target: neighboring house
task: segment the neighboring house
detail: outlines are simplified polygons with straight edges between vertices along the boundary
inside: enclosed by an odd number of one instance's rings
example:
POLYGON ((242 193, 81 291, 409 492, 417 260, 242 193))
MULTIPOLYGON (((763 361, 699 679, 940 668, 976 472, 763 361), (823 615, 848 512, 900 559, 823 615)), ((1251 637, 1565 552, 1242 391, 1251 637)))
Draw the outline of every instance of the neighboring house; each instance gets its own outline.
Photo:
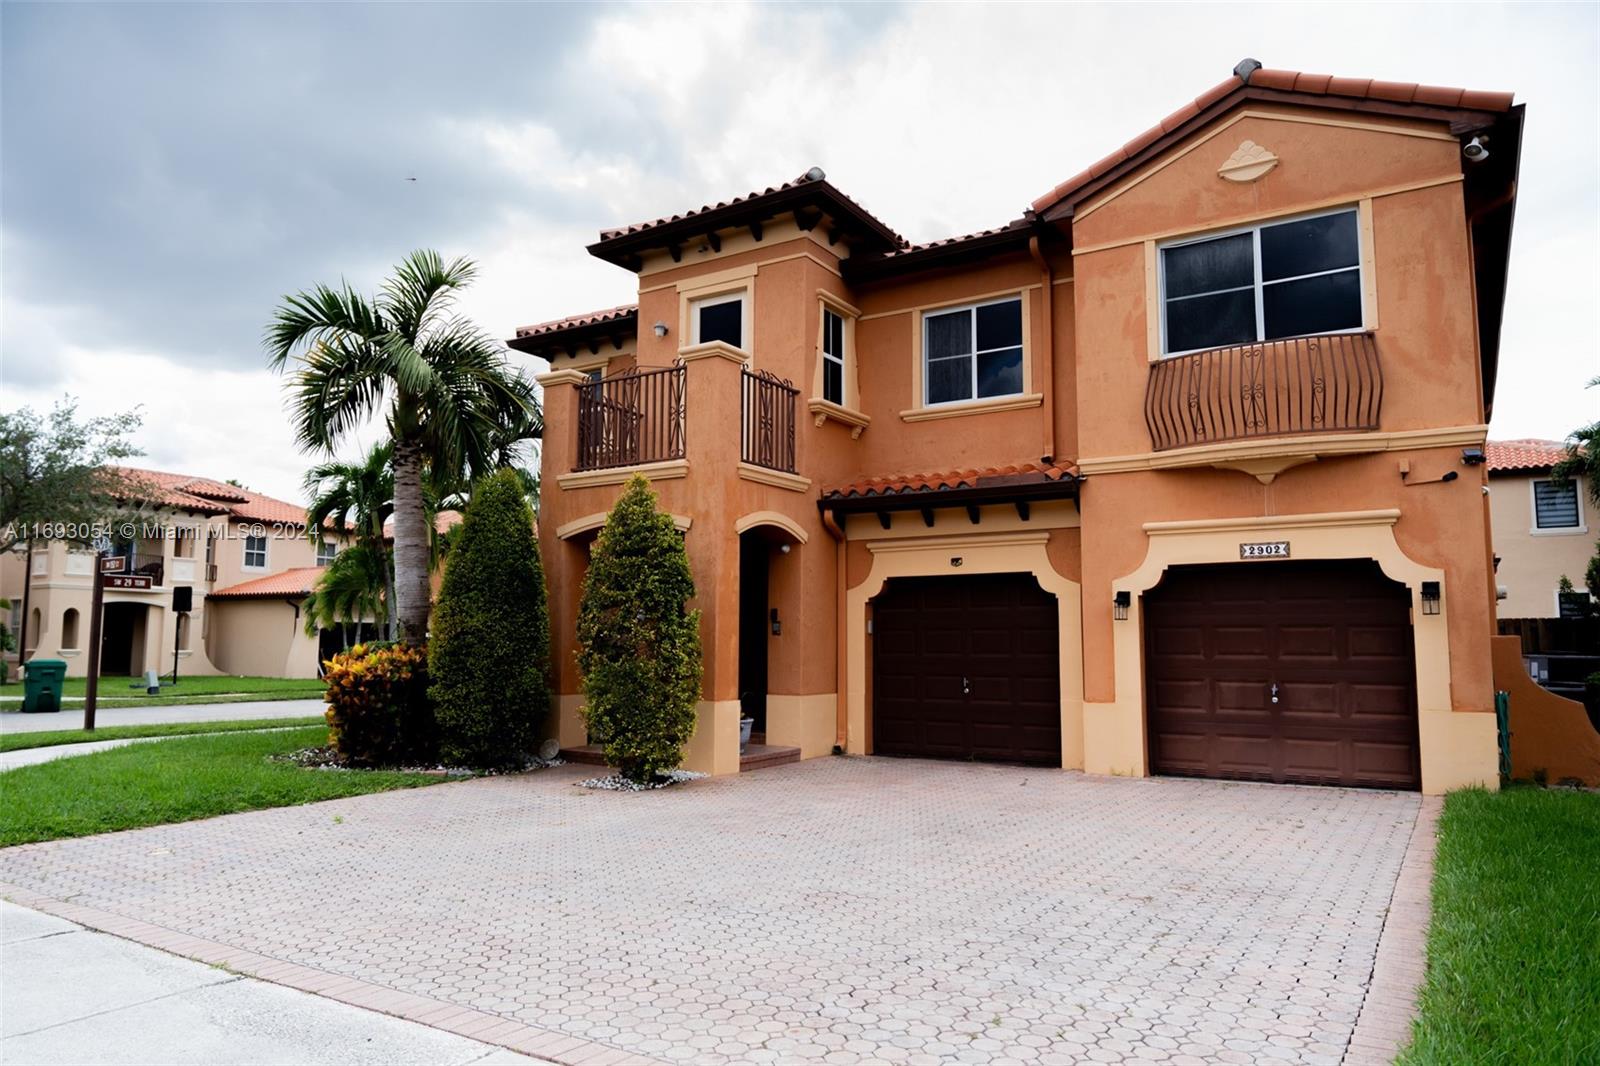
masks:
MULTIPOLYGON (((127 512, 134 536, 114 536, 113 553, 124 559, 122 573, 148 578, 150 588, 104 590, 101 670, 104 676, 137 676, 151 668, 170 675, 176 650, 179 675, 242 675, 316 677, 319 640, 305 635, 299 606, 342 539, 331 533, 314 544, 305 537, 305 508, 227 483, 196 476, 126 468, 132 493, 127 512), (174 591, 189 588, 192 606, 186 614, 173 612, 174 591)), ((93 554, 57 541, 36 543, 33 553, 26 657, 65 659, 72 677, 86 673, 93 554)), ((23 550, 8 554, 0 568, 0 594, 13 602, 14 621, 20 622, 23 600, 23 550)))
POLYGON ((1243 62, 1234 75, 995 229, 913 247, 815 171, 772 188, 603 233, 589 253, 638 274, 638 303, 519 329, 510 347, 547 361, 540 536, 550 593, 560 742, 585 743, 573 633, 589 548, 627 477, 643 472, 685 536, 702 612, 705 686, 686 766, 717 773, 738 772, 741 710, 767 741, 813 758, 834 751, 1030 763, 1121 775, 1174 774, 1442 791, 1498 778, 1490 641, 1494 611, 1482 449, 1497 364, 1523 110, 1506 94, 1295 74, 1243 62))
POLYGON ((1585 478, 1579 476, 1560 486, 1550 480, 1550 468, 1565 456, 1565 447, 1560 442, 1530 439, 1487 443, 1493 549, 1497 559, 1496 582, 1504 594, 1498 605, 1499 618, 1559 618, 1558 588, 1562 576, 1569 578, 1577 592, 1585 592, 1585 574, 1600 536, 1585 478))

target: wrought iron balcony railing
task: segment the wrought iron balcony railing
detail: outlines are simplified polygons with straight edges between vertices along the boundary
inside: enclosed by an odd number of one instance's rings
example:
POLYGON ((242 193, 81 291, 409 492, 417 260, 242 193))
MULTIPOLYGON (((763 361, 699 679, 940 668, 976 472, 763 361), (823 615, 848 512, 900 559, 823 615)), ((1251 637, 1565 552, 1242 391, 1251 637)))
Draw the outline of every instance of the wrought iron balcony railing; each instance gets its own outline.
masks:
POLYGON ((684 458, 685 368, 679 365, 658 369, 633 369, 578 386, 579 412, 577 470, 591 470, 684 458))
POLYGON ((792 473, 796 466, 795 431, 798 388, 766 371, 741 370, 742 410, 741 461, 748 463, 792 473))
POLYGON ((1145 417, 1155 451, 1255 438, 1324 432, 1377 430, 1384 385, 1375 338, 1370 332, 1305 337, 1216 349, 1168 358, 1152 365, 1147 383, 1145 417))

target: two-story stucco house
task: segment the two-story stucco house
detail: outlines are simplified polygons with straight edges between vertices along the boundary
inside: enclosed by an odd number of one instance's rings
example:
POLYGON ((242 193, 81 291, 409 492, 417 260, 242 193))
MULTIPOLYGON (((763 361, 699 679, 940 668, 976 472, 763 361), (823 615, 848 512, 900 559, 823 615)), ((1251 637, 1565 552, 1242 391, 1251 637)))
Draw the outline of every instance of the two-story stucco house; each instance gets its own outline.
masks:
MULTIPOLYGON (((319 639, 304 634, 301 604, 344 538, 331 532, 314 543, 306 537, 305 507, 226 483, 198 476, 133 469, 122 471, 130 490, 126 520, 111 523, 112 553, 121 559, 117 582, 104 590, 101 673, 105 676, 136 676, 152 669, 168 675, 176 664, 180 676, 223 674, 314 678, 319 673, 319 639)), ((36 542, 0 560, 0 592, 12 602, 14 632, 27 612, 25 658, 60 658, 72 677, 87 673, 93 553, 57 540, 36 542), (31 568, 31 579, 24 591, 24 566, 31 568)))
POLYGON ((1121 775, 1169 774, 1426 790, 1496 782, 1497 748, 1490 657, 1495 595, 1482 456, 1497 364, 1523 112, 1509 94, 1298 74, 1245 62, 1226 80, 992 230, 913 247, 815 170, 776 187, 603 233, 589 253, 638 275, 638 303, 519 329, 511 347, 548 362, 540 535, 551 595, 559 740, 570 748, 585 743, 572 634, 590 545, 625 479, 643 472, 684 533, 703 614, 704 692, 687 766, 721 774, 740 770, 738 718, 750 714, 768 747, 806 758, 844 752, 1029 763, 1121 775))
POLYGON ((1551 479, 1551 469, 1567 455, 1563 443, 1548 440, 1522 439, 1487 442, 1487 467, 1490 480, 1493 545, 1497 561, 1497 582, 1502 593, 1498 613, 1500 618, 1555 618, 1561 615, 1559 592, 1561 578, 1566 577, 1578 592, 1584 592, 1586 572, 1600 532, 1593 519, 1587 479, 1580 475, 1560 484, 1551 479))

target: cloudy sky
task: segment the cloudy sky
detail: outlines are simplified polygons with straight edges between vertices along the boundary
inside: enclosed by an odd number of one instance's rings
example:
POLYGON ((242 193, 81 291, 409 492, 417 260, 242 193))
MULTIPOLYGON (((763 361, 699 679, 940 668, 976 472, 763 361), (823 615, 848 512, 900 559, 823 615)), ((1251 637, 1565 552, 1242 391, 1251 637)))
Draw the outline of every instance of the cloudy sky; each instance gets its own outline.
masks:
POLYGON ((369 289, 410 249, 426 246, 479 259, 482 278, 463 305, 488 331, 505 338, 517 325, 632 300, 634 276, 587 257, 582 248, 601 227, 666 214, 793 177, 813 165, 912 240, 926 240, 1009 221, 1034 197, 1224 78, 1242 56, 1305 71, 1510 91, 1529 106, 1495 436, 1559 436, 1600 409, 1600 392, 1580 389, 1600 368, 1593 308, 1600 293, 1599 16, 1595 5, 1433 6, 833 6, 32 4, 0 3, 0 312, 0 405, 44 407, 70 393, 92 414, 142 406, 147 466, 226 478, 295 499, 306 458, 296 453, 282 414, 282 381, 264 370, 260 333, 281 294, 340 276, 369 289))

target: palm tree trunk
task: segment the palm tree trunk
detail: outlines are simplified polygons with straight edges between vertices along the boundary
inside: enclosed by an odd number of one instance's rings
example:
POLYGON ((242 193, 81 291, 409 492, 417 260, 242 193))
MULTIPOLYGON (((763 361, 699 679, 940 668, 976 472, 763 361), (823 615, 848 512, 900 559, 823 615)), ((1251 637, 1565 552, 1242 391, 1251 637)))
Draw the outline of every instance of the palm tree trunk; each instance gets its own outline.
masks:
POLYGON ((431 589, 429 581, 429 546, 422 488, 422 459, 420 447, 415 442, 396 440, 394 446, 395 504, 394 515, 394 616, 398 619, 400 641, 411 644, 425 644, 431 608, 431 589))

